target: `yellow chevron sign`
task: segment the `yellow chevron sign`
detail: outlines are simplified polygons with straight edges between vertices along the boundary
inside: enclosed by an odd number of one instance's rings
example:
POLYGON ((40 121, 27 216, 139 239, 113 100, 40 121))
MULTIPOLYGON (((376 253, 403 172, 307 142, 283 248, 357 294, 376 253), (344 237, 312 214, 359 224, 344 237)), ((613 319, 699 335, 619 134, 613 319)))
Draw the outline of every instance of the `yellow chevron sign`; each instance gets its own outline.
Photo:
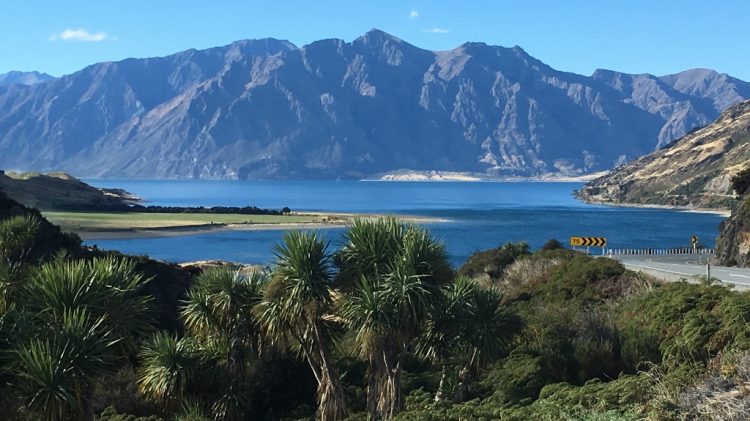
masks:
POLYGON ((607 243, 607 239, 604 237, 570 237, 570 246, 591 246, 604 247, 607 243))

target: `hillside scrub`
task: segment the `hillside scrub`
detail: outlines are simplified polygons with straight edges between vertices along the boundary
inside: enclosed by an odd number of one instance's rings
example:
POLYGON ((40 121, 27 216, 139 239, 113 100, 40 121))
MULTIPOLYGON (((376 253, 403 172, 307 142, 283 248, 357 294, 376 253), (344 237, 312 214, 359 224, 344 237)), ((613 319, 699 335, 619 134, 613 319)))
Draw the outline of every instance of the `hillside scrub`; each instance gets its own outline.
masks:
POLYGON ((558 243, 532 253, 526 244, 507 244, 475 255, 456 272, 448 265, 443 246, 424 229, 392 219, 355 222, 338 249, 317 234, 289 233, 276 250, 277 258, 270 272, 247 275, 220 267, 191 273, 152 260, 86 249, 44 220, 38 213, 6 200, 0 210, 0 411, 11 420, 249 420, 264 419, 527 420, 741 419, 746 417, 749 405, 747 363, 750 350, 750 292, 739 292, 717 284, 658 283, 624 269, 618 262, 561 248, 558 243))

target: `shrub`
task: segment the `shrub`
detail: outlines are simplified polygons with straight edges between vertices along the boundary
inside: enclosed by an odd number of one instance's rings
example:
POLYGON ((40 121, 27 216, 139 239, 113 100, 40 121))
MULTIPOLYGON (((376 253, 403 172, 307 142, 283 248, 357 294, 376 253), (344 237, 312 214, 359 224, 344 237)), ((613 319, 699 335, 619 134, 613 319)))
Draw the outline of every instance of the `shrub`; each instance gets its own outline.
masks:
POLYGON ((740 195, 744 195, 750 188, 750 166, 745 168, 731 178, 731 185, 736 194, 740 195))
POLYGON ((517 260, 505 268, 502 279, 501 284, 506 293, 508 298, 517 296, 527 285, 536 285, 545 282, 548 278, 551 270, 561 262, 557 259, 537 258, 522 258, 517 260))
POLYGON ((517 243, 508 243, 495 249, 473 253, 459 270, 459 274, 474 278, 482 278, 487 281, 493 282, 499 279, 502 275, 504 269, 515 261, 520 257, 530 255, 528 243, 522 242, 517 243))
POLYGON ((540 250, 545 251, 563 249, 564 247, 562 243, 555 239, 550 239, 542 246, 540 250))

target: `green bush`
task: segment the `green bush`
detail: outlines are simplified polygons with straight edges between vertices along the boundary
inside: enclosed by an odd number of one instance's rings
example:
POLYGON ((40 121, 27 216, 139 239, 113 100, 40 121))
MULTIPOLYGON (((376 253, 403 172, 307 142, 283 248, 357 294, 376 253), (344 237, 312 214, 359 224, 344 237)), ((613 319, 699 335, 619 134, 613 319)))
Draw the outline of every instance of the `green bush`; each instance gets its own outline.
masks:
POLYGON ((520 257, 530 255, 529 247, 527 243, 523 242, 517 243, 508 243, 495 249, 477 252, 471 255, 459 270, 459 274, 473 278, 481 276, 486 276, 493 280, 499 279, 502 275, 504 269, 520 257))

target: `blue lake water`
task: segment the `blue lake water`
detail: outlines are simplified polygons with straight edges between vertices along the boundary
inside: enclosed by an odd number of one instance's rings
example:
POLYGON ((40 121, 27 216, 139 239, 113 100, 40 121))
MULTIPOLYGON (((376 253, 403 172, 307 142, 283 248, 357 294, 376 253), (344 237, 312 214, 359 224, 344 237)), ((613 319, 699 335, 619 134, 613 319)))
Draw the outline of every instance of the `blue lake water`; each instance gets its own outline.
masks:
MULTIPOLYGON (((535 249, 552 237, 566 243, 569 236, 603 236, 608 238, 608 246, 617 248, 638 247, 689 247, 691 235, 698 235, 704 245, 713 246, 722 217, 717 215, 669 210, 600 206, 582 203, 572 196, 581 183, 514 182, 438 183, 404 182, 318 181, 266 181, 140 180, 85 180, 95 186, 123 188, 147 200, 149 204, 179 206, 254 206, 277 209, 287 206, 297 211, 327 211, 421 215, 448 219, 452 222, 426 225, 437 238, 444 241, 452 262, 457 266, 475 251, 496 247, 509 241, 526 241, 535 249)), ((263 231, 222 231, 177 237, 87 241, 104 249, 115 249, 129 254, 146 255, 159 259, 177 262, 207 259, 220 259, 245 263, 269 263, 272 259, 272 248, 283 236, 282 230, 263 231)), ((323 231, 334 246, 341 241, 342 228, 327 228, 323 231)))

